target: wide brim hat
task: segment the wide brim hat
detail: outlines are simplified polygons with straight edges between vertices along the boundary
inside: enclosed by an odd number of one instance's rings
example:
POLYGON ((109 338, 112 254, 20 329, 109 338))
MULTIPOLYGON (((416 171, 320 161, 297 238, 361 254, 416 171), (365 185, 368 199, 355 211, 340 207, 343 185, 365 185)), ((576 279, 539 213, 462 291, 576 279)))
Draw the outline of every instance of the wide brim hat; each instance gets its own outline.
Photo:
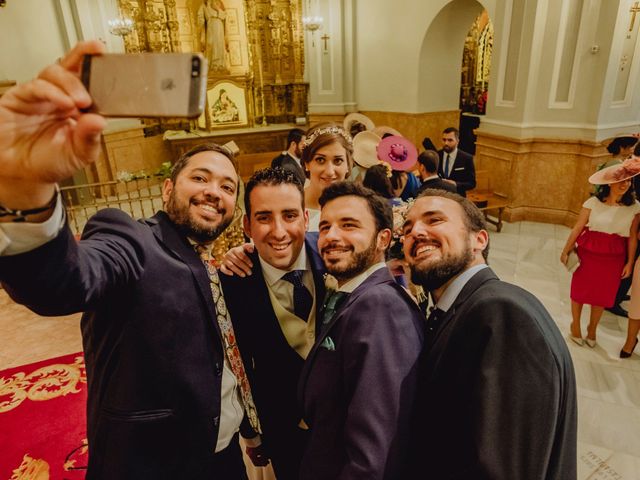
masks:
POLYGON ((416 147, 407 138, 400 136, 390 136, 381 140, 377 148, 377 154, 379 159, 389 164, 393 170, 404 171, 412 170, 416 163, 418 154, 416 147))
POLYGON ((640 157, 635 156, 631 156, 621 163, 604 168, 596 172, 589 177, 589 183, 596 185, 607 185, 617 183, 628 179, 640 174, 640 157))
POLYGON ((631 139, 635 139, 637 142, 640 138, 640 133, 636 132, 628 132, 624 133, 618 134, 611 138, 605 141, 605 143, 610 143, 617 139, 624 139, 628 138, 631 139))
POLYGON ((343 121, 343 127, 345 131, 350 132, 351 128, 354 123, 359 123, 365 126, 366 131, 370 131, 374 129, 375 125, 373 121, 370 118, 363 114, 355 112, 356 113, 351 113, 346 116, 343 121))
POLYGON ((370 131, 363 131, 354 136, 353 141, 353 161, 363 168, 368 168, 379 163, 377 152, 378 144, 382 141, 381 137, 370 131))
POLYGON ((375 127, 372 131, 382 138, 385 134, 390 134, 394 136, 398 136, 402 137, 402 134, 398 131, 391 127, 387 126, 377 126, 379 127, 375 127))

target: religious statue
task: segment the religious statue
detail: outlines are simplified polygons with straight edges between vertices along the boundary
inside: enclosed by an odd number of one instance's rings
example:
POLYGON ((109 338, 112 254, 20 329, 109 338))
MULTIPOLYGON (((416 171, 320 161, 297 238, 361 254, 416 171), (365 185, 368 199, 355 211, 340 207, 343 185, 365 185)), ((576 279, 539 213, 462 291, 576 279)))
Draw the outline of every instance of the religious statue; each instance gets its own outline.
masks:
POLYGON ((226 90, 222 89, 221 88, 218 99, 214 103, 212 107, 212 121, 215 123, 230 123, 239 121, 239 110, 235 103, 230 99, 226 90))
POLYGON ((203 52, 208 61, 210 71, 215 72, 227 72, 228 68, 226 64, 225 56, 227 49, 225 34, 225 22, 227 14, 222 0, 205 0, 197 12, 197 19, 200 30, 200 38, 203 52))

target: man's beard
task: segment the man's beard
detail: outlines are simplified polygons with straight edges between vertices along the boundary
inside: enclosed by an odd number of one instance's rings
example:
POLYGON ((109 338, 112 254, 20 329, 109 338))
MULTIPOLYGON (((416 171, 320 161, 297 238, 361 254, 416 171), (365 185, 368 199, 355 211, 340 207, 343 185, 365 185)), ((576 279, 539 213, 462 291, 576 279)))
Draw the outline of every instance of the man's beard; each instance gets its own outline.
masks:
POLYGON ((165 211, 180 232, 199 243, 207 243, 215 240, 230 224, 233 218, 225 216, 226 210, 222 215, 222 220, 217 226, 211 227, 204 227, 198 224, 190 217, 189 212, 190 203, 188 202, 186 206, 179 205, 175 197, 175 190, 171 192, 168 202, 165 207, 165 211))
POLYGON ((436 262, 428 265, 421 268, 420 265, 411 265, 411 276, 413 284, 421 285, 426 291, 432 291, 437 289, 466 269, 473 259, 473 252, 471 248, 466 248, 459 254, 447 258, 443 258, 436 262))
POLYGON ((376 236, 374 236, 372 241, 367 249, 363 251, 354 253, 349 262, 343 269, 337 265, 325 264, 328 272, 330 274, 339 280, 348 280, 358 275, 366 270, 375 263, 376 251, 376 236))

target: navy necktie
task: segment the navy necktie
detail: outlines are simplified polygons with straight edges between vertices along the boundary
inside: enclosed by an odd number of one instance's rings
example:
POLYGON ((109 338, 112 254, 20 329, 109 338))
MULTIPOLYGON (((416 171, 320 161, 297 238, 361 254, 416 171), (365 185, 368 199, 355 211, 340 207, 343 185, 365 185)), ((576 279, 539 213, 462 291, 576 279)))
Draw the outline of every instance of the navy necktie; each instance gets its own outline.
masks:
POLYGON ((302 277, 304 273, 304 270, 294 270, 285 274, 282 279, 287 281, 293 284, 294 313, 299 317, 306 321, 307 321, 313 304, 313 297, 302 281, 302 277))
POLYGON ((444 174, 445 178, 449 178, 449 169, 450 163, 449 165, 450 159, 450 155, 448 152, 446 155, 445 163, 444 174))

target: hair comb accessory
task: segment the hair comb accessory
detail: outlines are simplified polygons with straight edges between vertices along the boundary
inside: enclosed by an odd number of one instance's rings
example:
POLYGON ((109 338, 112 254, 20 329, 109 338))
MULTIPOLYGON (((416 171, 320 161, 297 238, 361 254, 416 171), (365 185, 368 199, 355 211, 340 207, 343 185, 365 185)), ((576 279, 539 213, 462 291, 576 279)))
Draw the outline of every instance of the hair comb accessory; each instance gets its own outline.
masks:
POLYGON ((314 130, 310 135, 306 136, 301 144, 301 148, 304 149, 310 145, 320 136, 326 134, 333 134, 342 136, 346 140, 349 145, 352 145, 353 140, 350 134, 345 131, 342 127, 334 126, 314 130))

